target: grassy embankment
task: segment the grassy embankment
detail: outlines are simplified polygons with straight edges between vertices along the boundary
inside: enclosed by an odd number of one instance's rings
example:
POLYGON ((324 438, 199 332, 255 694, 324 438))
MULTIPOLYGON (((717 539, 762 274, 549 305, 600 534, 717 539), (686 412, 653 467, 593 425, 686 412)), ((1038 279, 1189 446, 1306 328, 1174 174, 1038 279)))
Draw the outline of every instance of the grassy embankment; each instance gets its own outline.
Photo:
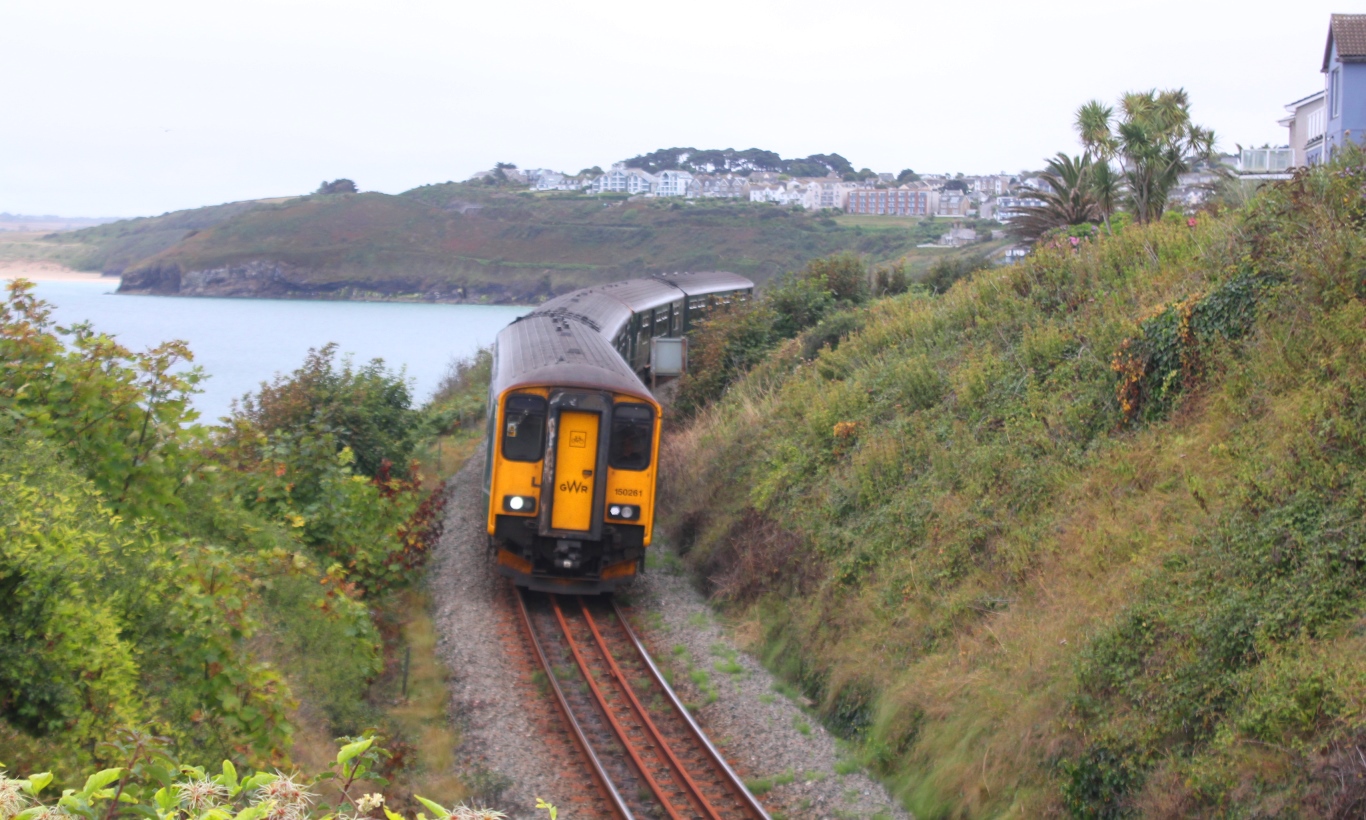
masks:
POLYGON ((910 294, 873 303, 861 331, 806 362, 798 340, 784 346, 667 442, 662 493, 673 501, 665 528, 768 663, 811 695, 828 725, 845 736, 918 816, 1292 815, 1358 811, 1366 794, 1366 626, 1362 573, 1366 563, 1366 303, 1363 166, 1316 171, 1266 191, 1242 212, 1138 228, 1070 250, 1041 250, 1020 266, 977 273, 940 297, 910 294))
MULTIPOLYGON (((76 268, 156 278, 155 272, 211 270, 260 260, 283 265, 292 284, 324 294, 345 293, 360 297, 418 298, 435 292, 452 299, 534 302, 548 294, 658 271, 726 269, 763 281, 781 271, 799 268, 810 259, 849 249, 877 262, 908 256, 912 263, 944 252, 915 246, 936 238, 949 228, 949 220, 853 218, 737 201, 624 200, 617 197, 543 196, 463 184, 428 185, 395 196, 377 193, 297 197, 227 204, 120 222, 51 236, 28 250, 37 256, 59 256, 76 268)), ((1000 243, 981 248, 996 251, 1000 243)))

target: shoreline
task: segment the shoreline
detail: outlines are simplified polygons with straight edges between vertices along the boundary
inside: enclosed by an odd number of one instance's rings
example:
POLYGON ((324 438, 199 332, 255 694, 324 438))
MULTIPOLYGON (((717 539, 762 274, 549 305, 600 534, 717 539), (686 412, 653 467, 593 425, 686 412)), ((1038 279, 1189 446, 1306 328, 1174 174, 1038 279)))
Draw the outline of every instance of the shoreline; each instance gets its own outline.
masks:
POLYGON ((116 285, 121 281, 120 277, 106 276, 98 272, 89 272, 79 271, 49 262, 0 262, 0 280, 8 281, 22 278, 37 282, 104 282, 116 285))

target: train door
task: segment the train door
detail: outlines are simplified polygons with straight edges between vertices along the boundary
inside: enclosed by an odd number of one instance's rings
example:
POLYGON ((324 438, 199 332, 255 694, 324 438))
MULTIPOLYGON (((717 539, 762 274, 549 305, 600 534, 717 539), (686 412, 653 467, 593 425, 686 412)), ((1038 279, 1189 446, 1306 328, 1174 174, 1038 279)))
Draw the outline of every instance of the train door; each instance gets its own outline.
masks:
POLYGON ((558 440, 556 447, 556 480, 554 484, 551 525, 556 530, 587 532, 592 528, 594 488, 599 478, 596 473, 600 418, 597 413, 561 409, 559 416, 558 440))
POLYGON ((577 553, 580 540, 595 541, 601 536, 601 516, 593 514, 604 504, 608 437, 605 432, 612 404, 611 395, 592 392, 559 391, 551 394, 546 456, 542 469, 543 502, 540 512, 539 529, 542 536, 571 540, 559 544, 577 553))

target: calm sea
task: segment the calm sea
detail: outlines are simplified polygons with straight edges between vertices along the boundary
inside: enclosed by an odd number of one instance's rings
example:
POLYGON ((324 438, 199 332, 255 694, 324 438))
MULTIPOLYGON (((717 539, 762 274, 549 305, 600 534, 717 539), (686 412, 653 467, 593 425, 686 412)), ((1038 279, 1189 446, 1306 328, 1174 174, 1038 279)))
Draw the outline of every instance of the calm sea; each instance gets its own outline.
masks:
POLYGON ((359 363, 380 357, 390 368, 405 368, 419 402, 427 400, 451 362, 492 343, 499 330, 529 308, 463 305, 196 298, 114 295, 115 282, 44 282, 37 284, 37 295, 55 306, 54 315, 60 325, 89 320, 97 330, 116 336, 124 346, 138 351, 171 339, 185 340, 208 377, 201 385, 204 392, 194 399, 202 421, 211 423, 228 412, 231 400, 259 387, 260 382, 300 367, 309 348, 334 342, 359 363))

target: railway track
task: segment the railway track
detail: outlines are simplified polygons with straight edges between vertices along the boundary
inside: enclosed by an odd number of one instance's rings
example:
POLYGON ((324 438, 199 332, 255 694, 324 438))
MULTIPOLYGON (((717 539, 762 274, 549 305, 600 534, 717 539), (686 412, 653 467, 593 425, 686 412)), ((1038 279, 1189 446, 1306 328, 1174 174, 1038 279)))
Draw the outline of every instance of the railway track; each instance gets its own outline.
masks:
POLYGON ((638 818, 670 818, 674 820, 768 820, 768 815, 705 736, 669 686, 613 600, 577 598, 519 591, 515 595, 524 624, 552 692, 612 814, 623 820, 638 818))

